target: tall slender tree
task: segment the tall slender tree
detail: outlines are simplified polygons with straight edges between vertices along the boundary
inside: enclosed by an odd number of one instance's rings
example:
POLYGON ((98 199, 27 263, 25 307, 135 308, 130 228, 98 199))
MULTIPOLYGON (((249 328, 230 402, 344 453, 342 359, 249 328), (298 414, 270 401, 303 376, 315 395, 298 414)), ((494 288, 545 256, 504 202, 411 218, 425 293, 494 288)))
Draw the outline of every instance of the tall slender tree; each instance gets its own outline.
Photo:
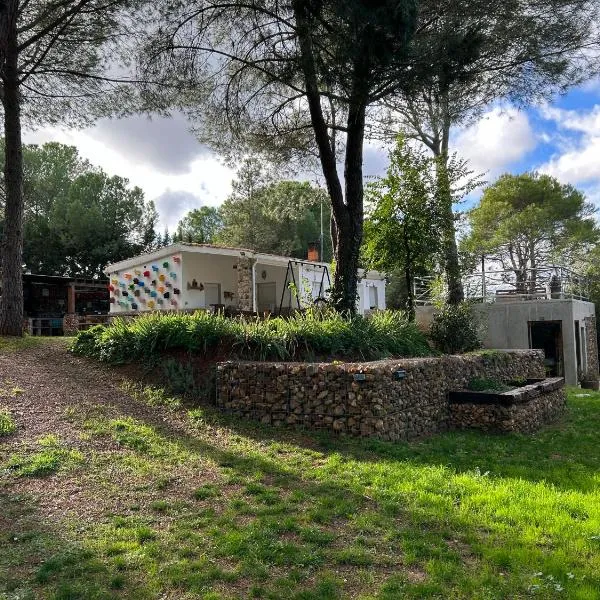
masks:
MULTIPOLYGON (((283 3, 273 0, 259 0, 226 2, 193 0, 185 2, 172 2, 162 10, 159 29, 148 43, 144 63, 153 74, 158 69, 169 78, 178 77, 182 86, 189 85, 186 97, 187 106, 201 105, 204 116, 199 130, 215 131, 215 123, 223 124, 221 141, 255 145, 286 157, 318 155, 332 208, 333 221, 332 234, 336 265, 332 297, 337 309, 355 311, 359 252, 363 234, 363 148, 368 110, 382 99, 412 85, 426 70, 430 61, 425 36, 416 39, 418 20, 417 2, 411 1, 383 0, 374 3, 363 0, 335 0, 331 2, 300 0, 283 3), (337 169, 340 159, 343 164, 343 179, 337 169)), ((469 60, 465 53, 459 60, 469 60)))
POLYGON ((0 335, 21 335, 23 307, 22 285, 23 221, 23 179, 22 122, 32 125, 50 122, 86 122, 106 110, 112 110, 123 103, 108 103, 103 106, 97 97, 107 88, 109 70, 117 68, 113 51, 117 43, 126 33, 130 24, 129 13, 142 0, 0 0, 0 96, 3 112, 5 147, 4 179, 5 185, 5 228, 2 246, 2 295, 0 303, 0 335))

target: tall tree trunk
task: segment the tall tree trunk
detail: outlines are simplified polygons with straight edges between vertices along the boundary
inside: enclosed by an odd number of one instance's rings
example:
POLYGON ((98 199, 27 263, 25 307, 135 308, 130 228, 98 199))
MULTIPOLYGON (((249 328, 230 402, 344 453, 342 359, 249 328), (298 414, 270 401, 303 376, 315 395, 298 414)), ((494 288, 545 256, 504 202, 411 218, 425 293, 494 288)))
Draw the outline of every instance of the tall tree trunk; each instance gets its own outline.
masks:
POLYGON ((413 285, 414 278, 413 278, 411 265, 412 263, 412 259, 410 249, 410 244, 406 234, 404 234, 404 241, 406 262, 404 272, 405 270, 405 279, 407 291, 407 295, 406 308, 410 322, 415 321, 416 316, 415 299, 413 285))
POLYGON ((6 193, 4 234, 2 242, 2 296, 0 306, 0 335, 23 336, 23 297, 22 274, 23 238, 23 170, 18 63, 17 15, 18 4, 17 0, 6 0, 0 18, 3 22, 0 28, 0 38, 2 65, 2 102, 4 111, 5 161, 4 173, 6 193))
MULTIPOLYGON (((334 307, 338 310, 354 313, 356 308, 358 263, 363 229, 363 202, 362 157, 364 134, 365 112, 364 104, 359 101, 354 102, 349 109, 345 170, 345 197, 337 169, 335 151, 323 113, 315 63, 315 58, 311 34, 312 8, 307 0, 293 0, 292 4, 296 23, 301 62, 306 88, 306 96, 322 168, 332 206, 332 234, 336 264, 333 286, 331 296, 334 307)), ((356 83, 360 84, 360 77, 356 77, 356 83)))
POLYGON ((450 125, 449 118, 444 114, 444 122, 442 130, 442 140, 436 156, 438 163, 436 169, 439 208, 441 212, 444 259, 448 291, 447 304, 458 304, 464 300, 464 291, 462 282, 456 237, 455 218, 452 203, 452 192, 448 172, 448 157, 450 125))
POLYGON ((365 106, 359 101, 349 108, 347 128, 347 139, 345 159, 345 204, 342 211, 333 210, 336 222, 337 236, 337 244, 336 267, 332 297, 335 307, 339 310, 352 313, 356 311, 357 295, 357 275, 359 263, 360 249, 363 237, 363 222, 364 218, 363 199, 364 194, 363 179, 363 150, 365 119, 365 106))

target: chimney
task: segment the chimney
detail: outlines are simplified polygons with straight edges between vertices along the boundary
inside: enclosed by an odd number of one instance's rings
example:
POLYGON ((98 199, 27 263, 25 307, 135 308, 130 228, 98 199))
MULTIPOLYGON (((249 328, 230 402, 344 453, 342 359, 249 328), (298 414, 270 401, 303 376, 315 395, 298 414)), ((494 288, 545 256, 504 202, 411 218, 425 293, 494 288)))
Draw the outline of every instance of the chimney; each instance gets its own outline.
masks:
POLYGON ((308 244, 308 248, 307 259, 310 262, 318 262, 319 260, 319 252, 317 243, 313 242, 308 244))

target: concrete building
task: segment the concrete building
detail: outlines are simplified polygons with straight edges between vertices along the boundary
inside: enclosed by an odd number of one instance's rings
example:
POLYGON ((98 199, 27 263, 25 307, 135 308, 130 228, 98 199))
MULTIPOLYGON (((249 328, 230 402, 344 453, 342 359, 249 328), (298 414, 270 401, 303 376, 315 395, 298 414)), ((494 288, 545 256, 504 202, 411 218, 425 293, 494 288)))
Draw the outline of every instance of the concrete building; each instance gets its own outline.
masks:
MULTIPOLYGON (((506 349, 523 349, 532 348, 544 350, 546 368, 549 375, 564 377, 567 385, 576 385, 582 381, 588 382, 597 381, 599 373, 595 307, 587 298, 587 281, 569 269, 554 266, 537 269, 534 275, 529 273, 524 281, 516 282, 512 273, 507 271, 494 271, 475 274, 465 279, 465 291, 467 298, 474 302, 473 307, 482 325, 482 340, 485 348, 506 349)), ((430 322, 434 311, 424 290, 427 286, 420 282, 422 287, 418 293, 420 305, 417 309, 417 318, 424 325, 430 322)))
MULTIPOLYGON (((128 314, 159 310, 224 310, 229 312, 281 314, 304 308, 316 300, 326 300, 331 283, 329 265, 318 261, 313 251, 306 260, 254 252, 246 249, 184 243, 177 243, 150 253, 107 266, 105 273, 109 277, 110 314, 128 314)), ((377 272, 360 272, 358 311, 363 314, 371 310, 385 309, 385 277, 377 272)))

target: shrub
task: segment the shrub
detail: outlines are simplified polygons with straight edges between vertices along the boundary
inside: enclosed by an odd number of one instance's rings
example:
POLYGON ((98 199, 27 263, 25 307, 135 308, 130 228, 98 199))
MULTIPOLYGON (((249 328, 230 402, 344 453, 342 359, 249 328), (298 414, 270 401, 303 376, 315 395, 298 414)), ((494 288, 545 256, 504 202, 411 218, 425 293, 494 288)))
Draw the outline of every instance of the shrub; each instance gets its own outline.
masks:
POLYGON ((400 357, 431 355, 431 349, 422 333, 403 313, 389 311, 376 313, 370 317, 347 316, 331 311, 310 310, 286 319, 281 317, 259 320, 246 321, 203 312, 191 314, 148 314, 131 321, 117 319, 108 327, 100 326, 81 333, 75 339, 71 349, 74 353, 114 364, 137 360, 147 360, 165 352, 182 351, 207 355, 219 351, 232 357, 251 360, 298 360, 322 358, 377 359, 391 356, 400 357))
POLYGON ((468 303, 462 303, 457 305, 446 305, 435 314, 430 329, 429 335, 437 349, 448 354, 472 351, 478 349, 482 346, 479 336, 479 322, 468 303))
POLYGON ((0 408, 0 437, 8 435, 14 432, 16 428, 15 424, 10 413, 6 410, 0 408))
POLYGON ((499 393, 508 391, 514 388, 496 379, 488 378, 472 378, 467 385, 467 389, 471 391, 486 392, 497 392, 499 393))

